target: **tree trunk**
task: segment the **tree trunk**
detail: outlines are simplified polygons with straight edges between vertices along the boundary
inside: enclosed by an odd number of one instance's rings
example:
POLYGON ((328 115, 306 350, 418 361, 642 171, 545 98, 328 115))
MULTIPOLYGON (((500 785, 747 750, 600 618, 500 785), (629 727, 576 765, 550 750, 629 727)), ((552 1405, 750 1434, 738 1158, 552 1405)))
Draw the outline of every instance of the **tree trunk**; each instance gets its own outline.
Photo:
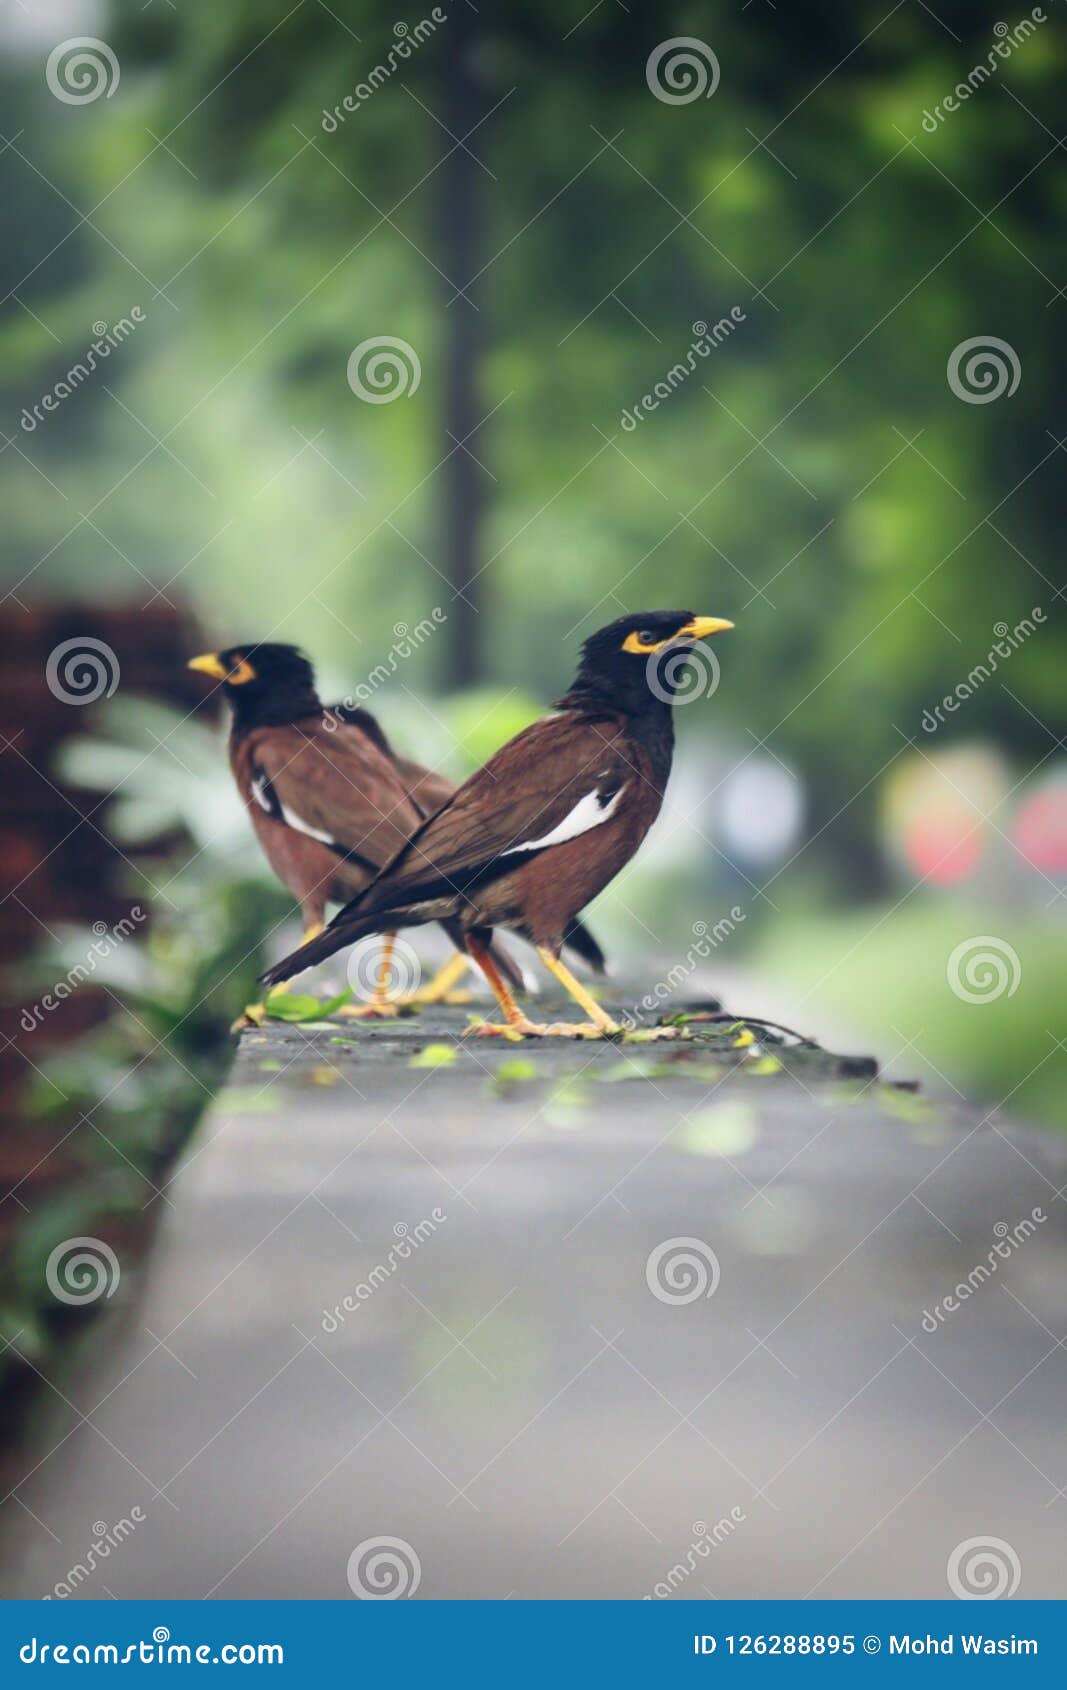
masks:
POLYGON ((442 455, 451 453, 440 471, 444 571, 455 595, 447 608, 449 636, 444 679, 448 688, 468 687, 483 679, 483 640, 478 608, 481 595, 481 544, 488 478, 471 453, 484 460, 486 441, 483 433, 474 433, 485 412, 479 377, 486 340, 484 318, 477 308, 478 283, 466 288, 483 263, 483 169, 456 141, 467 134, 482 113, 482 100, 474 69, 477 15, 461 5, 452 14, 442 35, 437 110, 450 135, 441 130, 441 148, 446 157, 438 173, 440 220, 438 246, 440 267, 454 287, 444 281, 444 375, 442 455), (453 297, 456 288, 465 288, 467 297, 453 297))

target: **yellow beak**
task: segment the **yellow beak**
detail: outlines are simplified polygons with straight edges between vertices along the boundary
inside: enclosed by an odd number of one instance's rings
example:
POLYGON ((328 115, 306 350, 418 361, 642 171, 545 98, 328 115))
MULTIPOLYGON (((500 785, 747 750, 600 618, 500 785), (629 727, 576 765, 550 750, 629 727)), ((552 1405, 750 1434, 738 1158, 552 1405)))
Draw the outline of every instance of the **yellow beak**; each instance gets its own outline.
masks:
POLYGON ((678 630, 676 638, 689 638, 701 640, 723 631, 733 630, 734 626, 733 622, 720 618, 703 616, 699 616, 678 630))
POLYGON ((199 672, 221 681, 226 679, 228 671, 216 654, 208 653, 193 658, 187 665, 189 669, 199 672))

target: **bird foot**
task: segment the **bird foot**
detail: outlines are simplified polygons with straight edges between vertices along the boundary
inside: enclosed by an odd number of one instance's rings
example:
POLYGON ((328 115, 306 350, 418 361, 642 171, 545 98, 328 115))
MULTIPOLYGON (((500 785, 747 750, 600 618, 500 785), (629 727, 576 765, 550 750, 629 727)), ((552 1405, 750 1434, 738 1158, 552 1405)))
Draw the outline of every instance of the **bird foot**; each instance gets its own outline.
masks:
POLYGON ((340 1017, 356 1019, 389 1019, 396 1018, 400 1012, 400 1007, 396 1002, 389 1000, 371 1000, 363 1004, 343 1004, 335 1013, 340 1017))
POLYGON ((266 1006, 262 1003, 255 1003, 245 1007, 241 1015, 231 1024, 230 1033, 236 1033, 251 1027, 259 1027, 263 1026, 267 1016, 266 1006))
POLYGON ((609 1039, 618 1037, 623 1030, 613 1024, 602 1026, 590 1021, 574 1023, 552 1023, 542 1029, 545 1036, 574 1038, 587 1040, 594 1039, 609 1039))
POLYGON ((475 1036, 484 1037, 503 1037, 516 1041, 526 1037, 563 1037, 589 1040, 616 1037, 620 1030, 612 1026, 603 1028, 592 1022, 539 1024, 522 1019, 504 1023, 492 1022, 475 1022, 467 1031, 475 1036))
POLYGON ((475 1021, 465 1031, 465 1035, 480 1037, 500 1037, 516 1043, 526 1036, 544 1036, 548 1030, 545 1025, 529 1022, 524 1016, 512 1022, 475 1021))

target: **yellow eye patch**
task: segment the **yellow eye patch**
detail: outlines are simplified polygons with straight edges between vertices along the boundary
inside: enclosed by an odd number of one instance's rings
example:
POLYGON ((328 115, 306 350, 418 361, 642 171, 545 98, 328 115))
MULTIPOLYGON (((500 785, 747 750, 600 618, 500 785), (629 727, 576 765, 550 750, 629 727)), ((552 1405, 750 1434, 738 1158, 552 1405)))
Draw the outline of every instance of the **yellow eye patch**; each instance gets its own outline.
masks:
POLYGON ((632 654, 645 655, 650 654, 669 642, 674 636, 659 638, 654 634, 650 634, 646 631, 634 631, 629 634, 623 643, 622 650, 632 654))

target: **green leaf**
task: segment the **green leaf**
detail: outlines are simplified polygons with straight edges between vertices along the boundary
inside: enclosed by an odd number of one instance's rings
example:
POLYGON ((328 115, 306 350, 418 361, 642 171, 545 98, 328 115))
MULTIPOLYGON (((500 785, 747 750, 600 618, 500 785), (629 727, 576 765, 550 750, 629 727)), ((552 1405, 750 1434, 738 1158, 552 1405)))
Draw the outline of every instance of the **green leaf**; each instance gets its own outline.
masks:
POLYGON ((678 1147, 693 1154, 732 1159, 751 1148, 758 1136, 758 1117, 750 1104, 727 1102, 699 1114, 686 1124, 676 1139, 678 1147))
POLYGON ((592 1077, 599 1083, 614 1083, 626 1081, 641 1080, 653 1077, 659 1065, 655 1059, 650 1057, 619 1060, 620 1061, 596 1068, 592 1072, 592 1077))
MULTIPOLYGON (((662 1024, 659 1028, 639 1029, 625 1032, 623 1036, 623 1043, 628 1044, 662 1043, 663 1025, 677 1025, 673 1022, 662 1024)), ((676 1037, 679 1041, 687 1039, 689 1035, 682 1029, 679 1022, 679 1030, 676 1037)))
POLYGON ((311 995, 285 994, 278 994, 271 997, 264 1005, 268 1017, 287 1022, 297 1022, 320 1016, 320 1001, 311 995))
POLYGON ((913 1093, 888 1085, 879 1088, 879 1100, 886 1111, 897 1118, 910 1122, 925 1123, 934 1118, 935 1112, 930 1102, 926 1099, 913 1093))
POLYGON ((534 1062, 526 1058, 505 1059, 496 1070, 489 1082, 489 1090, 498 1097, 505 1098, 511 1094, 516 1086, 532 1081, 538 1077, 538 1069, 534 1062))
POLYGON ((494 1077, 497 1081, 508 1083, 522 1083, 536 1078, 538 1071, 535 1063, 528 1058, 516 1058, 503 1061, 496 1070, 494 1077))
POLYGON ((307 1074, 307 1079, 310 1084, 321 1087, 331 1087, 337 1084, 343 1077, 341 1073, 337 1068, 326 1065, 320 1065, 310 1069, 307 1074))
POLYGON ((767 1055, 745 1064, 744 1072, 758 1076, 771 1075, 782 1071, 782 1064, 778 1058, 772 1055, 767 1055))
POLYGON ((584 1127, 588 1118, 588 1106, 591 1100, 590 1090, 581 1074, 565 1076, 555 1084, 543 1110, 543 1118, 553 1128, 563 1131, 576 1131, 584 1127))
POLYGON ((293 1024, 323 1022, 325 1018, 351 999, 353 993, 351 987, 325 1003, 311 995, 291 994, 272 994, 265 1001, 266 1014, 270 1018, 293 1024))
POLYGON ((281 1108, 280 1100, 276 1092, 268 1084, 262 1087, 250 1086, 235 1086, 225 1089, 221 1095, 219 1102, 223 1114, 259 1114, 276 1113, 281 1108))
POLYGON ((438 1043, 428 1045, 411 1057, 408 1064, 409 1068, 441 1068, 453 1065, 458 1061, 458 1048, 453 1045, 438 1043))

